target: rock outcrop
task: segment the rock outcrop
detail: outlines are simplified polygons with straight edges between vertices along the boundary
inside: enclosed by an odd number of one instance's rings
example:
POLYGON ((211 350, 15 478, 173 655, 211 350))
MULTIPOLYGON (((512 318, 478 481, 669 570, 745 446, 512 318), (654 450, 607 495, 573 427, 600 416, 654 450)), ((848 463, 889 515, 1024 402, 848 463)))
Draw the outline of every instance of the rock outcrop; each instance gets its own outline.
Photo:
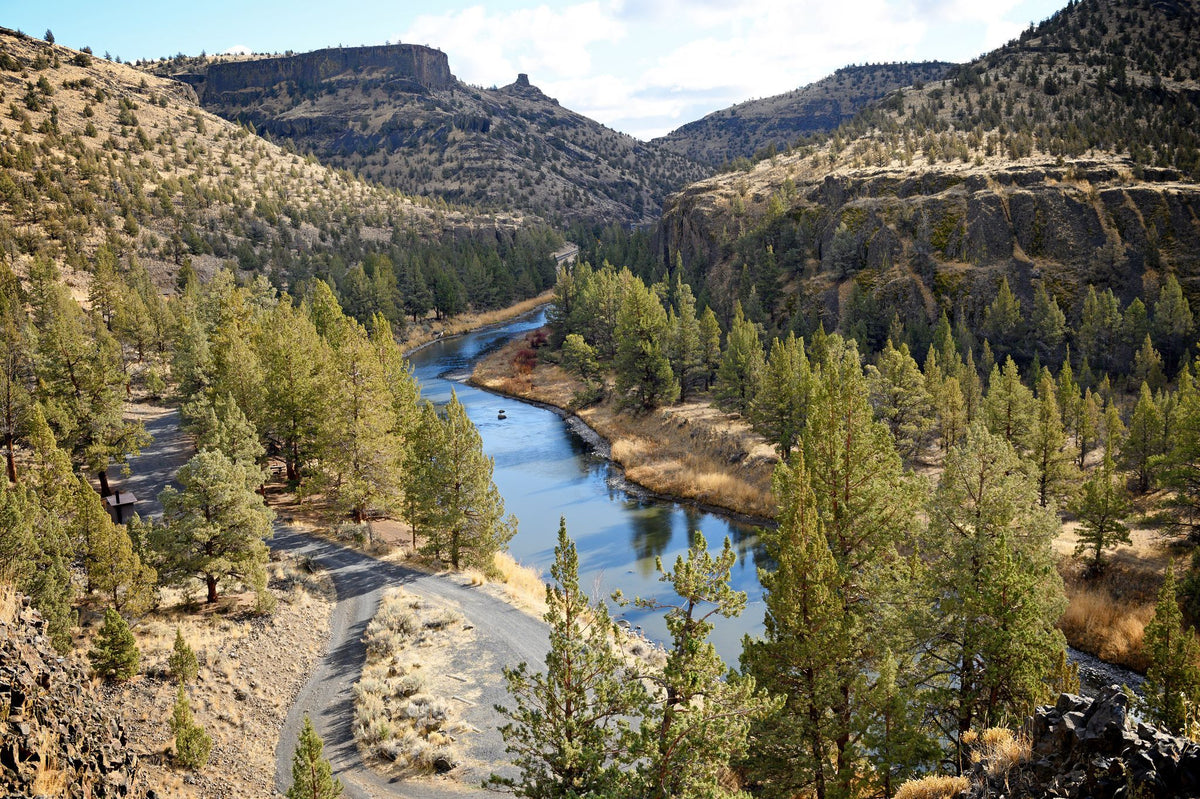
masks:
POLYGON ((1040 707, 1027 725, 1032 751, 1028 761, 1005 773, 989 773, 987 764, 981 764, 973 776, 973 788, 963 796, 974 798, 1001 796, 1034 799, 1057 797, 1064 799, 1103 799, 1141 796, 1168 799, 1200 796, 1200 744, 1166 734, 1158 729, 1130 718, 1128 698, 1116 685, 1104 689, 1093 699, 1067 694, 1061 695, 1055 705, 1040 707))
POLYGON ((49 795, 82 799, 86 797, 153 797, 156 793, 140 783, 138 757, 128 748, 125 730, 120 718, 103 708, 80 665, 57 656, 44 632, 44 621, 25 599, 10 622, 0 621, 0 797, 49 795))

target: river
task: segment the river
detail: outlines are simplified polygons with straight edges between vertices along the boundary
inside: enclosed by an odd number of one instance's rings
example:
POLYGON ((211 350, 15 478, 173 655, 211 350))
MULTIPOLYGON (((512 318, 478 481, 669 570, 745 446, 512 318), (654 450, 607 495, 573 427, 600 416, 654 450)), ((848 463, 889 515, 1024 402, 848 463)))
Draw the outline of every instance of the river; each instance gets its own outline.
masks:
MULTIPOLYGON (((575 541, 580 561, 580 584, 601 598, 619 588, 629 600, 636 596, 670 602, 675 596, 668 585, 658 581, 654 558, 660 557, 667 568, 689 548, 694 530, 701 532, 715 552, 729 536, 738 557, 732 573, 733 587, 748 594, 747 607, 740 618, 719 620, 711 638, 726 663, 736 667, 743 635, 761 633, 764 608, 757 572, 759 553, 756 527, 684 504, 644 497, 622 480, 621 473, 554 412, 466 385, 474 363, 483 355, 514 337, 545 324, 544 310, 496 327, 434 342, 409 355, 424 396, 438 404, 448 402, 453 389, 481 434, 485 451, 495 460, 494 478, 509 511, 519 518, 519 530, 509 548, 518 561, 549 574, 560 516, 566 518, 568 532, 575 541), (507 418, 497 418, 502 408, 507 418)), ((613 609, 616 617, 625 619, 655 642, 667 637, 661 613, 629 607, 613 609)))
MULTIPOLYGON (((590 587, 595 597, 606 597, 619 588, 628 599, 637 596, 671 602, 675 596, 668 586, 658 581, 654 560, 659 556, 667 568, 690 547, 694 530, 702 533, 714 553, 728 536, 738 556, 732 574, 733 587, 748 594, 747 608, 738 619, 717 619, 712 640, 727 664, 736 668, 743 636, 761 634, 765 607, 756 571, 762 554, 755 527, 690 505, 647 497, 625 482, 620 472, 554 411, 496 395, 465 383, 476 360, 515 337, 545 324, 544 309, 505 324, 432 343, 409 355, 424 396, 438 404, 447 403, 453 390, 482 436, 484 449, 495 461, 494 479, 509 511, 519 518, 519 530, 509 547, 519 561, 549 574, 560 516, 564 517, 579 554, 581 586, 590 587)), ((1118 681, 1140 688, 1142 676, 1071 649, 1087 689, 1118 681)), ((662 642, 667 636, 661 613, 628 606, 613 613, 643 631, 650 640, 662 642)))

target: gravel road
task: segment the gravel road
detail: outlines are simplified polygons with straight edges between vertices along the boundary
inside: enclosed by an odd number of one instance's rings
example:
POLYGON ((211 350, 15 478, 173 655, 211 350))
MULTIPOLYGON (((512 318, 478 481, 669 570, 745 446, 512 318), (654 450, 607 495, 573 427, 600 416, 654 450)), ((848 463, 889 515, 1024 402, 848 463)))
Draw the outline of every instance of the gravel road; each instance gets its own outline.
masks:
POLYGON ((466 679, 476 704, 465 708, 461 718, 480 732, 464 736, 459 745, 471 761, 502 762, 507 758, 498 728, 503 719, 493 710, 496 703, 511 705, 501 677, 500 667, 523 661, 541 666, 549 642, 546 624, 479 587, 465 586, 452 577, 429 574, 372 559, 367 555, 277 524, 272 548, 310 557, 331 574, 338 593, 326 655, 296 698, 282 730, 276 753, 276 788, 283 793, 291 783, 292 756, 306 711, 325 743, 325 752, 350 799, 393 796, 423 799, 495 795, 476 786, 487 772, 469 772, 463 784, 439 778, 403 781, 392 780, 365 767, 352 737, 353 699, 351 687, 358 678, 366 657, 362 636, 379 603, 384 588, 402 585, 409 593, 453 603, 475 630, 476 640, 470 651, 456 652, 452 659, 454 673, 466 679))
POLYGON ((132 510, 143 518, 162 516, 162 507, 158 500, 158 493, 173 481, 175 473, 186 463, 195 452, 193 441, 181 429, 178 409, 140 403, 126 405, 125 418, 140 420, 153 440, 139 455, 128 459, 129 476, 125 476, 123 467, 115 466, 109 468, 109 481, 113 490, 134 493, 138 500, 132 510))

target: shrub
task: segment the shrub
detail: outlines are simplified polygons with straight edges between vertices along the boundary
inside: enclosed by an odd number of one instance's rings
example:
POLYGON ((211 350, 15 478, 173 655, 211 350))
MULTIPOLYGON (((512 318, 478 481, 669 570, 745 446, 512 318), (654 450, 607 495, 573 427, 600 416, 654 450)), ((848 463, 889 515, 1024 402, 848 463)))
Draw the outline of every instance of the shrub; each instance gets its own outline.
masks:
POLYGON ((110 608, 105 611, 105 619, 92 649, 87 653, 96 674, 107 679, 127 680, 137 673, 140 660, 140 654, 133 635, 123 617, 115 609, 110 608))
POLYGON ((168 665, 171 675, 181 683, 189 683, 196 678, 198 671, 198 663, 195 653, 183 638, 181 630, 177 627, 173 651, 168 660, 168 665))

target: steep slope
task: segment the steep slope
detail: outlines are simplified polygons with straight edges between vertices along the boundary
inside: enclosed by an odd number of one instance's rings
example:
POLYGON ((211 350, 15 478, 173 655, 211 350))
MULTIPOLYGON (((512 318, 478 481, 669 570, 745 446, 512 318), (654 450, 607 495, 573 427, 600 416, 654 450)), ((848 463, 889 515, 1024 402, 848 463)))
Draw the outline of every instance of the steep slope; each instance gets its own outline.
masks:
POLYGON ((1124 0, 1085 0, 1073 4, 1011 44, 957 69, 950 79, 895 93, 828 137, 814 137, 790 155, 773 157, 750 169, 694 184, 675 198, 665 212, 658 240, 666 264, 678 252, 694 278, 727 307, 740 297, 776 330, 863 326, 871 343, 881 345, 894 312, 907 324, 928 325, 942 309, 976 331, 1003 275, 1028 307, 1036 285, 1044 285, 1070 315, 1078 310, 1085 286, 1110 287, 1124 300, 1154 294, 1165 275, 1174 272, 1193 301, 1200 298, 1200 135, 1197 129, 1200 59, 1193 45, 1200 30, 1200 14, 1195 3, 1124 0))
POLYGON ((954 65, 948 62, 931 61, 919 63, 897 63, 846 67, 819 81, 783 94, 744 102, 712 113, 699 120, 689 123, 654 141, 679 154, 718 168, 739 158, 751 158, 769 148, 784 151, 801 136, 834 130, 863 108, 898 89, 944 78, 954 65))
POLYGON ((9 103, 0 123, 0 243, 20 274, 37 256, 57 261, 74 285, 82 285, 99 251, 128 266, 134 258, 166 289, 186 264, 203 276, 225 265, 268 275, 277 285, 292 285, 318 275, 340 285, 374 255, 389 256, 395 274, 369 270, 366 278, 384 281, 381 291, 402 299, 408 283, 445 285, 461 301, 500 303, 541 290, 554 277, 550 253, 562 240, 535 220, 509 214, 485 214, 375 186, 259 138, 244 128, 199 109, 188 86, 6 30, 0 30, 0 91, 9 103), (487 276, 459 274, 456 253, 483 263, 487 276), (485 287, 489 296, 464 290, 485 287))
POLYGON ((325 162, 408 192, 499 208, 522 208, 565 220, 599 220, 644 223, 657 218, 664 195, 709 172, 704 167, 657 145, 643 143, 560 106, 521 75, 510 85, 485 90, 454 79, 444 52, 414 45, 389 46, 330 49, 295 55, 253 59, 177 58, 149 65, 156 74, 174 76, 194 86, 205 108, 226 118, 248 124, 277 140, 286 139, 325 162))

